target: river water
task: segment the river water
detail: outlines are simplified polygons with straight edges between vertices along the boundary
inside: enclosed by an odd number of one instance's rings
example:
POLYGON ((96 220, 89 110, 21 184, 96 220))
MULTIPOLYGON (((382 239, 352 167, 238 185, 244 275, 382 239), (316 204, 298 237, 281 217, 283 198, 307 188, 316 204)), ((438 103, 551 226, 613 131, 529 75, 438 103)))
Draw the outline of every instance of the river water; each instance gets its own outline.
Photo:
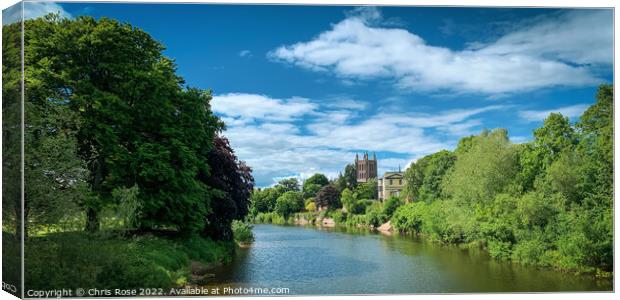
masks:
POLYGON ((612 291, 612 280, 567 274, 556 271, 523 266, 491 259, 482 251, 462 250, 455 246, 438 245, 405 235, 387 235, 365 231, 346 229, 319 229, 312 227, 266 225, 255 225, 254 230, 256 241, 248 248, 239 249, 232 263, 216 270, 213 286, 252 288, 287 288, 290 294, 317 295, 348 294, 444 293, 487 292, 541 292, 564 291, 612 291))

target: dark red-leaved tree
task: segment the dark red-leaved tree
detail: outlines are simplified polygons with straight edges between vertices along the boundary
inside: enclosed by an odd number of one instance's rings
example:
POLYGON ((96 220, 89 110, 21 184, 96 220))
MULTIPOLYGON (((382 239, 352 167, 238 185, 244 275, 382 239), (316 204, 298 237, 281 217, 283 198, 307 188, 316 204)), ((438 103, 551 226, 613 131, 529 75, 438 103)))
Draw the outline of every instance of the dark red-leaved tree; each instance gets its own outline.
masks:
POLYGON ((251 193, 254 186, 254 181, 251 168, 242 161, 239 161, 229 143, 228 139, 222 136, 216 136, 214 140, 214 145, 208 156, 208 161, 210 168, 210 176, 206 178, 206 182, 213 190, 213 197, 211 203, 211 211, 207 216, 207 224, 204 231, 205 236, 220 240, 232 240, 232 235, 231 224, 233 220, 242 220, 248 213, 251 193))

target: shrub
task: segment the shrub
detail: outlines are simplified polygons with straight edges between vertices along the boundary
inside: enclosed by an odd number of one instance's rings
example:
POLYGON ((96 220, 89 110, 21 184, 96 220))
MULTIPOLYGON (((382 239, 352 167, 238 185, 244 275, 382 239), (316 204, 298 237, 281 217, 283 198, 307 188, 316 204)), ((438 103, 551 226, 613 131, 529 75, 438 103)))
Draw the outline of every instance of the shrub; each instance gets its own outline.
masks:
POLYGON ((396 229, 400 231, 407 232, 420 233, 422 226, 424 215, 427 209, 424 202, 413 202, 400 207, 395 211, 391 219, 391 223, 396 229))
POLYGON ((252 230, 253 226, 247 223, 245 223, 241 221, 235 220, 232 224, 232 229, 235 242, 236 241, 240 243, 250 243, 254 241, 254 236, 252 232, 252 230))
POLYGON ((392 196, 385 202, 383 208, 383 213, 388 217, 386 218, 391 218, 398 207, 402 206, 404 204, 403 203, 400 199, 400 198, 392 196))

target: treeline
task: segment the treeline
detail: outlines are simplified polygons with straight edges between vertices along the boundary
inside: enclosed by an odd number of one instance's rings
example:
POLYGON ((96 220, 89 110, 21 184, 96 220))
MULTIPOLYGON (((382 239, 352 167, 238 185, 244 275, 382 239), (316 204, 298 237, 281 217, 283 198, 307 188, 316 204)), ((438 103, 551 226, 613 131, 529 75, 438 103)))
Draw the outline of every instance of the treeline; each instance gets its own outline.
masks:
POLYGON ((542 127, 534 130, 534 141, 521 144, 510 143, 506 129, 497 129, 461 139, 455 151, 442 151, 420 159, 405 171, 406 185, 404 198, 414 201, 397 209, 392 219, 392 225, 399 230, 413 232, 442 242, 464 244, 487 249, 492 257, 534 265, 554 267, 566 270, 610 275, 613 268, 613 86, 601 85, 596 95, 596 103, 587 109, 576 124, 571 124, 568 118, 554 112, 546 118, 542 127))
POLYGON ((258 223, 273 223, 278 224, 293 223, 302 219, 311 223, 323 218, 332 218, 336 223, 345 225, 371 227, 377 227, 388 220, 398 206, 402 205, 402 201, 396 197, 392 197, 384 203, 378 201, 378 190, 377 179, 371 179, 364 183, 357 183, 356 170, 354 164, 348 164, 336 179, 330 180, 323 174, 317 173, 305 180, 301 186, 297 178, 290 178, 284 179, 272 187, 254 190, 251 197, 250 219, 258 223))
MULTIPOLYGON (((103 228, 130 230, 137 232, 172 231, 182 235, 198 234, 215 239, 231 240, 231 222, 246 217, 254 182, 250 168, 237 158, 227 139, 221 136, 225 124, 211 112, 211 91, 186 87, 182 78, 177 75, 175 63, 162 54, 164 47, 141 29, 106 18, 78 17, 74 19, 60 18, 57 14, 25 21, 24 41, 25 79, 25 146, 25 220, 26 234, 32 234, 80 229, 93 233, 103 228)), ((18 115, 20 102, 20 23, 3 26, 5 83, 3 90, 5 153, 5 185, 16 185, 18 176, 8 182, 12 165, 19 162, 19 143, 5 144, 19 139, 18 115)), ((3 201, 4 228, 13 227, 19 237, 20 204, 19 188, 5 190, 10 201, 3 201)))

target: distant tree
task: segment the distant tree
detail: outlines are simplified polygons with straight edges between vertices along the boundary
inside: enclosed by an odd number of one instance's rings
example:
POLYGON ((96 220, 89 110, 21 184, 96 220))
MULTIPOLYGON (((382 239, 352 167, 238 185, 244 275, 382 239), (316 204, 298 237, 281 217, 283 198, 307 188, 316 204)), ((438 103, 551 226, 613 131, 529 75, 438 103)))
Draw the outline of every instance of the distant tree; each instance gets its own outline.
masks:
POLYGON ((331 185, 328 185, 320 189, 315 198, 316 205, 319 207, 327 207, 331 209, 337 208, 341 207, 340 198, 340 194, 335 187, 331 185))
POLYGON ((303 196, 301 192, 292 191, 288 191, 283 194, 277 199, 275 208, 275 212, 282 216, 286 219, 294 213, 299 211, 304 208, 304 203, 303 196))
POLYGON ((355 205, 358 200, 357 194, 353 192, 350 189, 346 188, 341 192, 341 202, 343 206, 344 209, 348 212, 353 213, 355 205))
POLYGON ((251 206, 253 210, 253 213, 262 213, 274 211, 275 207, 277 198, 281 196, 284 192, 281 187, 272 187, 270 188, 265 188, 261 190, 253 190, 251 198, 251 206))
POLYGON ((298 178, 287 178, 279 181, 278 184, 283 190, 284 192, 293 191, 299 191, 300 189, 299 183, 297 179, 298 178))
POLYGON ((359 198, 364 199, 377 199, 378 197, 378 186, 377 179, 375 178, 371 178, 366 182, 358 185, 356 189, 359 198))
POLYGON ((411 163, 409 167, 405 171, 403 176, 405 184, 403 191, 403 193, 407 199, 412 200, 418 200, 421 188, 424 182, 424 176, 425 170, 429 159, 430 161, 430 156, 425 156, 425 157, 418 159, 415 163, 411 163))
POLYGON ((207 185, 214 189, 211 204, 211 211, 207 216, 208 226, 206 226, 204 231, 205 235, 214 239, 227 240, 233 240, 233 234, 231 227, 233 220, 243 220, 248 213, 250 199, 254 185, 254 179, 251 173, 251 168, 246 165, 244 161, 239 161, 228 141, 225 137, 217 136, 214 141, 214 148, 209 152, 208 159, 209 166, 211 166, 210 175, 206 180, 207 185))
POLYGON ((326 185, 329 184, 329 180, 328 179, 325 175, 318 173, 317 173, 308 178, 304 183, 304 186, 308 184, 316 184, 321 186, 321 187, 326 185))
POLYGON ((317 193, 323 186, 318 184, 310 183, 311 184, 304 183, 303 188, 304 197, 306 198, 310 198, 315 197, 317 193))
POLYGON ((443 193, 443 190, 441 185, 445 177, 452 169, 456 160, 456 155, 449 151, 444 150, 428 156, 428 161, 424 169, 422 184, 419 189, 419 200, 429 202, 440 199, 443 193))
POLYGON ((350 188, 348 189, 353 190, 356 188, 357 184, 357 171, 355 165, 351 164, 347 164, 344 170, 344 173, 339 175, 338 179, 337 180, 337 184, 336 184, 339 191, 345 190, 343 189, 345 188, 350 188))

